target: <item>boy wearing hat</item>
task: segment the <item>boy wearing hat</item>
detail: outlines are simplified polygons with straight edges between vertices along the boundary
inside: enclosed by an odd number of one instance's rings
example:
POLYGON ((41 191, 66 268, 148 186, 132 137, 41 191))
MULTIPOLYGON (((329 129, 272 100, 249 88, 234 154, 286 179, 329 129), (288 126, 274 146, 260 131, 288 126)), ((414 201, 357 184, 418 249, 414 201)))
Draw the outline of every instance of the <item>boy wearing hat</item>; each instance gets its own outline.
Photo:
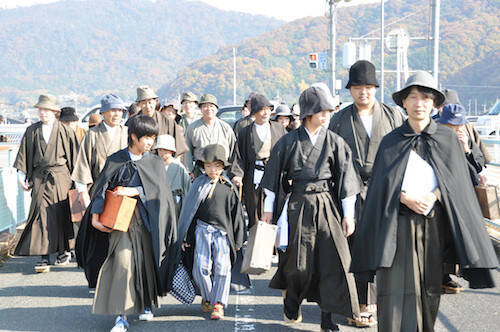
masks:
POLYGON ((263 95, 259 94, 255 94, 251 99, 251 114, 255 119, 253 123, 240 130, 237 141, 234 161, 231 168, 230 175, 237 186, 243 186, 243 199, 247 210, 248 218, 248 228, 254 227, 255 223, 262 218, 264 194, 262 189, 259 185, 272 149, 276 143, 286 132, 283 126, 274 121, 270 121, 270 116, 273 106, 269 100, 263 95))
MULTIPOLYGON (((122 100, 119 96, 112 94, 107 94, 101 100, 101 107, 100 111, 103 121, 96 126, 90 129, 81 143, 74 169, 72 173, 72 178, 79 193, 87 193, 83 197, 94 197, 94 186, 104 167, 108 157, 118 151, 127 147, 127 127, 121 124, 126 108, 122 100)), ((95 288, 97 280, 99 269, 105 258, 104 253, 100 259, 89 263, 84 262, 77 256, 79 266, 83 267, 88 281, 89 288, 95 288)), ((82 244, 78 235, 76 243, 76 250, 82 244)))
POLYGON ((292 124, 294 120, 294 117, 289 107, 285 104, 280 104, 277 108, 274 115, 270 120, 275 121, 281 124, 287 131, 288 132, 292 130, 292 124))
MULTIPOLYGON (((137 89, 137 97, 136 101, 138 109, 141 110, 136 114, 143 114, 154 118, 159 127, 159 135, 167 134, 173 136, 176 141, 176 145, 177 155, 179 156, 185 153, 188 149, 184 136, 184 132, 181 126, 177 125, 174 121, 168 118, 166 114, 158 111, 157 108, 159 106, 158 97, 151 87, 147 86, 139 86, 137 89)), ((128 120, 126 124, 127 126, 128 120)))
POLYGON ((70 260, 69 249, 69 239, 73 238, 73 227, 67 197, 72 184, 71 175, 76 159, 76 153, 78 145, 76 136, 74 131, 57 120, 60 110, 58 106, 56 97, 51 95, 40 95, 38 102, 35 106, 38 110, 40 121, 29 126, 26 130, 21 142, 13 167, 18 170, 20 187, 26 191, 31 191, 32 200, 26 225, 13 254, 24 256, 41 255, 42 259, 35 267, 35 272, 46 272, 50 271, 49 262, 49 255, 53 253, 60 253, 56 263, 64 264, 70 260))
POLYGON ((164 162, 168 180, 176 208, 176 215, 179 216, 183 203, 184 199, 188 192, 191 184, 191 179, 185 167, 179 160, 174 157, 176 152, 175 143, 175 139, 169 135, 162 135, 158 136, 155 148, 159 156, 164 162))
POLYGON ((75 132, 79 143, 81 142, 87 131, 86 129, 79 126, 78 125, 79 118, 76 114, 76 110, 72 107, 63 107, 60 112, 59 121, 68 126, 72 128, 75 132))
POLYGON ((224 121, 216 117, 218 107, 216 97, 210 94, 205 94, 201 96, 199 105, 203 116, 189 125, 186 131, 186 142, 193 157, 193 163, 189 163, 185 166, 194 177, 200 176, 201 172, 200 164, 196 163, 199 160, 202 149, 211 144, 218 144, 224 147, 226 159, 232 156, 236 140, 232 127, 224 121))
POLYGON ((170 288, 175 265, 175 247, 177 226, 174 206, 170 190, 162 190, 169 187, 161 158, 148 151, 153 147, 158 130, 158 125, 151 117, 140 115, 129 121, 128 134, 128 146, 110 156, 95 185, 93 198, 83 219, 79 235, 83 244, 78 255, 83 262, 100 261, 102 255, 106 258, 100 269, 92 309, 93 314, 117 315, 112 332, 125 332, 128 327, 127 315, 138 314, 140 320, 153 320, 152 306, 159 307, 159 297, 166 295, 170 288), (126 196, 137 200, 127 232, 113 230, 101 224, 100 215, 104 212, 107 191, 112 191, 114 196, 126 196))
MULTIPOLYGON (((376 77, 375 66, 370 62, 363 59, 353 64, 349 71, 349 80, 346 86, 353 99, 353 103, 333 115, 330 123, 329 128, 343 138, 349 146, 353 154, 353 159, 358 178, 363 185, 357 200, 356 213, 356 220, 360 216, 371 175, 371 171, 377 150, 381 140, 385 135, 403 123, 404 117, 401 112, 376 100, 375 95, 379 85, 376 77)), ((358 280, 356 281, 361 311, 376 312, 376 290, 375 283, 368 283, 358 280)), ((356 233, 350 239, 350 244, 355 239, 356 233)))
POLYGON ((201 307, 204 312, 211 312, 210 319, 218 320, 224 317, 224 307, 227 306, 231 280, 231 268, 236 258, 236 251, 240 249, 243 243, 244 229, 243 218, 239 199, 236 188, 223 173, 224 169, 230 166, 227 161, 225 148, 217 144, 212 144, 203 148, 199 155, 198 163, 202 163, 205 173, 194 180, 183 206, 179 220, 179 233, 178 242, 182 243, 183 263, 192 272, 192 276, 201 291, 202 299, 201 307))
POLYGON ((302 93, 299 99, 302 125, 282 137, 273 148, 260 185, 265 189, 264 213, 262 218, 264 221, 276 223, 282 212, 286 196, 290 193, 287 212, 289 232, 287 249, 280 257, 278 268, 270 284, 271 288, 284 290, 284 319, 288 324, 302 321, 300 306, 304 299, 318 303, 321 309, 321 331, 338 331, 338 326, 332 322, 332 313, 344 315, 352 322, 364 326, 374 325, 371 317, 360 317, 359 306, 353 274, 349 273, 350 253, 347 238, 354 232, 354 207, 359 188, 359 184, 352 161, 350 149, 343 139, 325 127, 335 106, 328 88, 317 86, 311 86, 302 93))
POLYGON ((406 110, 408 118, 402 125, 384 137, 379 147, 373 167, 372 176, 361 218, 357 224, 357 235, 352 248, 353 257, 351 271, 364 274, 369 280, 376 272, 377 284, 378 326, 380 331, 433 331, 439 308, 443 263, 460 264, 464 278, 470 281, 470 288, 484 288, 493 287, 493 281, 489 270, 498 266, 497 258, 482 221, 482 215, 470 177, 463 149, 454 131, 431 120, 430 115, 434 107, 443 103, 444 95, 436 89, 433 77, 427 72, 420 71, 409 77, 403 89, 393 94, 394 102, 406 110))

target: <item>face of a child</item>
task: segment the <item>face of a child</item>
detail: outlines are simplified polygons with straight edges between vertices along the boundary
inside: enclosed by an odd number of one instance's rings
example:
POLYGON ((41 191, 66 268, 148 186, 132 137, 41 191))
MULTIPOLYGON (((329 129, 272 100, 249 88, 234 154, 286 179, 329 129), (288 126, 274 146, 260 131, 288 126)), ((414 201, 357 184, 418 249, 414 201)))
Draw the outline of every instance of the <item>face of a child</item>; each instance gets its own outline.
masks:
POLYGON ((217 178, 222 174, 224 166, 222 162, 223 161, 216 161, 214 162, 205 162, 204 165, 205 172, 209 177, 213 179, 217 178))
POLYGON ((139 139, 136 138, 138 137, 134 134, 131 135, 133 143, 132 147, 134 152, 133 153, 142 155, 150 150, 154 144, 156 136, 143 136, 139 139))
POLYGON ((171 162, 173 158, 172 155, 173 155, 173 151, 168 150, 161 148, 160 148, 156 151, 158 151, 158 155, 162 158, 165 164, 165 165, 169 165, 171 162))

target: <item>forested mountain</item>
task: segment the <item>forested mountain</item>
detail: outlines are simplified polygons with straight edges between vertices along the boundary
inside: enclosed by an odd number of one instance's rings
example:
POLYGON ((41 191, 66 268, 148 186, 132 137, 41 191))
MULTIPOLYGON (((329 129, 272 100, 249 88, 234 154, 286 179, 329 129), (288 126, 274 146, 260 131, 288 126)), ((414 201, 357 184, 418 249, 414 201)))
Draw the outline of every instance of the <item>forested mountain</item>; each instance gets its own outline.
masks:
POLYGON ((148 84, 157 87, 173 79, 179 70, 193 61, 213 53, 226 45, 239 43, 246 38, 257 36, 282 24, 280 21, 266 17, 219 10, 204 3, 180 0, 67 0, 54 3, 21 8, 0 10, 0 100, 14 102, 25 96, 36 98, 35 94, 41 91, 48 91, 55 94, 63 94, 72 91, 95 98, 105 92, 114 91, 127 98, 135 96, 135 87, 140 84, 148 84))
MULTIPOLYGON (((246 40, 240 44, 223 47, 214 55, 195 61, 189 66, 181 70, 176 78, 162 87, 158 92, 163 96, 175 96, 188 88, 198 94, 206 92, 216 94, 222 103, 232 103, 233 66, 232 47, 237 47, 237 94, 239 103, 251 91, 259 91, 271 97, 279 95, 289 102, 295 102, 301 90, 315 81, 328 81, 328 73, 309 69, 307 54, 328 49, 328 21, 325 16, 301 19, 281 26, 260 36, 246 40)), ((483 0, 442 1, 441 8, 440 80, 442 87, 451 87, 458 90, 465 105, 469 99, 481 98, 482 102, 492 104, 500 93, 500 62, 500 25, 498 17, 500 2, 483 0)), ((341 67, 342 45, 351 37, 357 37, 367 34, 371 37, 379 37, 380 9, 378 5, 339 8, 337 18, 337 74, 346 84, 348 71, 341 67)), ((419 0, 395 1, 386 2, 386 24, 390 24, 385 33, 396 28, 405 28, 411 37, 421 37, 432 36, 430 1, 419 0), (391 23, 406 17, 395 24, 391 23)), ((411 40, 409 52, 409 69, 432 70, 432 57, 431 40, 411 40)), ((395 74, 387 73, 386 78, 386 101, 392 101, 390 95, 395 89, 395 74)), ((379 67, 379 43, 372 40, 372 61, 379 67)), ((386 53, 385 70, 395 70, 395 54, 386 53)), ((342 90, 341 96, 348 100, 348 91, 342 90)))

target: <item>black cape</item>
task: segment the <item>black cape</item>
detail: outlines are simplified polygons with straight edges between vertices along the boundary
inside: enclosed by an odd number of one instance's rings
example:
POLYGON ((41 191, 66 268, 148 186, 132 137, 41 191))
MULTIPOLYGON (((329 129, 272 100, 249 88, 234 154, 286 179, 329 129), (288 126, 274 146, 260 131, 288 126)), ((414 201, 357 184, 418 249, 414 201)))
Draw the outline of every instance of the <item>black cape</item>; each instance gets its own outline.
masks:
MULTIPOLYGON (((140 177, 146 198, 144 205, 147 216, 143 222, 150 233, 154 253, 155 267, 160 285, 160 294, 164 295, 170 290, 172 277, 175 270, 175 251, 177 239, 177 224, 175 208, 171 192, 169 187, 163 162, 158 156, 148 152, 142 159, 134 162, 140 177)), ((120 177, 118 173, 122 167, 131 161, 127 147, 109 156, 105 165, 93 188, 92 197, 94 198, 87 209, 81 223, 76 243, 76 256, 78 265, 84 269, 90 288, 95 288, 99 272, 108 252, 108 239, 109 235, 94 228, 91 222, 91 211, 96 197, 104 195, 107 188, 112 189, 120 184, 120 177)))
POLYGON ((373 275, 377 269, 391 267, 395 253, 401 186, 409 156, 417 140, 421 140, 429 158, 429 162, 435 172, 441 193, 441 203, 447 216, 456 254, 453 261, 445 263, 459 264, 465 277, 471 282, 471 288, 492 287, 492 281, 488 269, 497 268, 498 262, 491 241, 482 222, 482 214, 474 190, 463 150, 454 131, 444 126, 438 126, 433 120, 420 134, 415 133, 407 121, 383 138, 377 153, 373 168, 373 172, 364 208, 356 229, 357 236, 353 246, 351 271, 357 273, 368 273, 373 275))

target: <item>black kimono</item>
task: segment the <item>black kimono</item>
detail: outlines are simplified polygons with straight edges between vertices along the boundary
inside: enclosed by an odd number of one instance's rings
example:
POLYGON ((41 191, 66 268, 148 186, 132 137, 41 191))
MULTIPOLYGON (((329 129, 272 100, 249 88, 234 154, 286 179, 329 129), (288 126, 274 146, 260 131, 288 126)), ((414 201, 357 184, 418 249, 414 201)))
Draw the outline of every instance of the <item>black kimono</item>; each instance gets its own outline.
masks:
POLYGON ((273 148, 261 183, 262 187, 275 193, 276 197, 273 218, 274 223, 279 218, 284 200, 284 195, 291 192, 288 207, 289 239, 287 250, 280 258, 278 269, 270 284, 270 288, 287 289, 284 306, 286 315, 294 320, 301 302, 305 299, 317 302, 324 312, 334 312, 350 317, 354 315, 359 316, 359 307, 354 277, 348 270, 351 261, 347 240, 342 233, 340 200, 359 193, 359 184, 352 162, 350 149, 342 138, 328 130, 321 128, 315 145, 313 146, 305 128, 301 126, 282 137, 273 148))
MULTIPOLYGON (((256 166, 257 156, 264 143, 260 139, 252 122, 251 124, 240 130, 237 140, 234 159, 230 171, 230 177, 239 176, 243 178, 243 199, 247 210, 248 218, 248 228, 251 228, 261 218, 263 210, 263 193, 260 187, 256 188, 254 181, 254 172, 257 167, 265 168, 262 166, 256 166)), ((271 143, 271 149, 282 136, 286 134, 286 131, 282 125, 274 121, 270 121, 271 143)), ((260 160, 265 164, 268 160, 260 160)))
POLYGON ((95 288, 99 271, 108 253, 109 235, 94 228, 91 221, 91 211, 99 210, 94 204, 102 204, 106 189, 112 190, 117 186, 126 186, 131 180, 126 170, 132 164, 140 178, 145 196, 145 202, 140 204, 140 215, 147 230, 150 234, 154 254, 155 270, 159 284, 159 291, 162 296, 170 290, 175 264, 175 252, 177 237, 177 223, 174 203, 167 179, 163 161, 156 155, 148 153, 139 160, 134 162, 129 157, 128 147, 109 156, 105 166, 94 186, 92 194, 93 199, 88 208, 82 220, 76 243, 76 254, 78 265, 84 269, 90 288, 95 288))
POLYGON ((353 246, 351 272, 364 273, 368 279, 377 272, 379 329, 390 331, 404 328, 432 330, 438 312, 443 262, 460 265, 464 277, 469 280, 471 288, 481 288, 494 287, 489 269, 496 268, 498 264, 492 244, 481 221, 482 217, 462 148, 455 133, 447 127, 439 126, 433 121, 419 134, 415 133, 407 122, 383 138, 375 160, 372 177, 362 215, 357 225, 357 236, 353 246), (434 171, 439 189, 438 200, 428 216, 418 215, 404 205, 400 203, 401 187, 411 150, 418 151, 434 171))
MULTIPOLYGON (((343 138, 352 150, 354 165, 362 185, 361 192, 358 196, 356 204, 356 220, 359 219, 368 188, 368 184, 370 177, 377 150, 383 137, 388 133, 402 124, 404 120, 403 114, 397 110, 395 110, 384 104, 375 101, 373 108, 373 122, 371 135, 369 136, 360 117, 355 103, 334 114, 331 119, 329 129, 336 133, 343 138)), ((375 283, 367 283, 360 280, 356 280, 359 299, 361 304, 372 304, 376 303, 376 290, 375 283)), ((349 239, 350 246, 358 234, 356 231, 349 239)))

